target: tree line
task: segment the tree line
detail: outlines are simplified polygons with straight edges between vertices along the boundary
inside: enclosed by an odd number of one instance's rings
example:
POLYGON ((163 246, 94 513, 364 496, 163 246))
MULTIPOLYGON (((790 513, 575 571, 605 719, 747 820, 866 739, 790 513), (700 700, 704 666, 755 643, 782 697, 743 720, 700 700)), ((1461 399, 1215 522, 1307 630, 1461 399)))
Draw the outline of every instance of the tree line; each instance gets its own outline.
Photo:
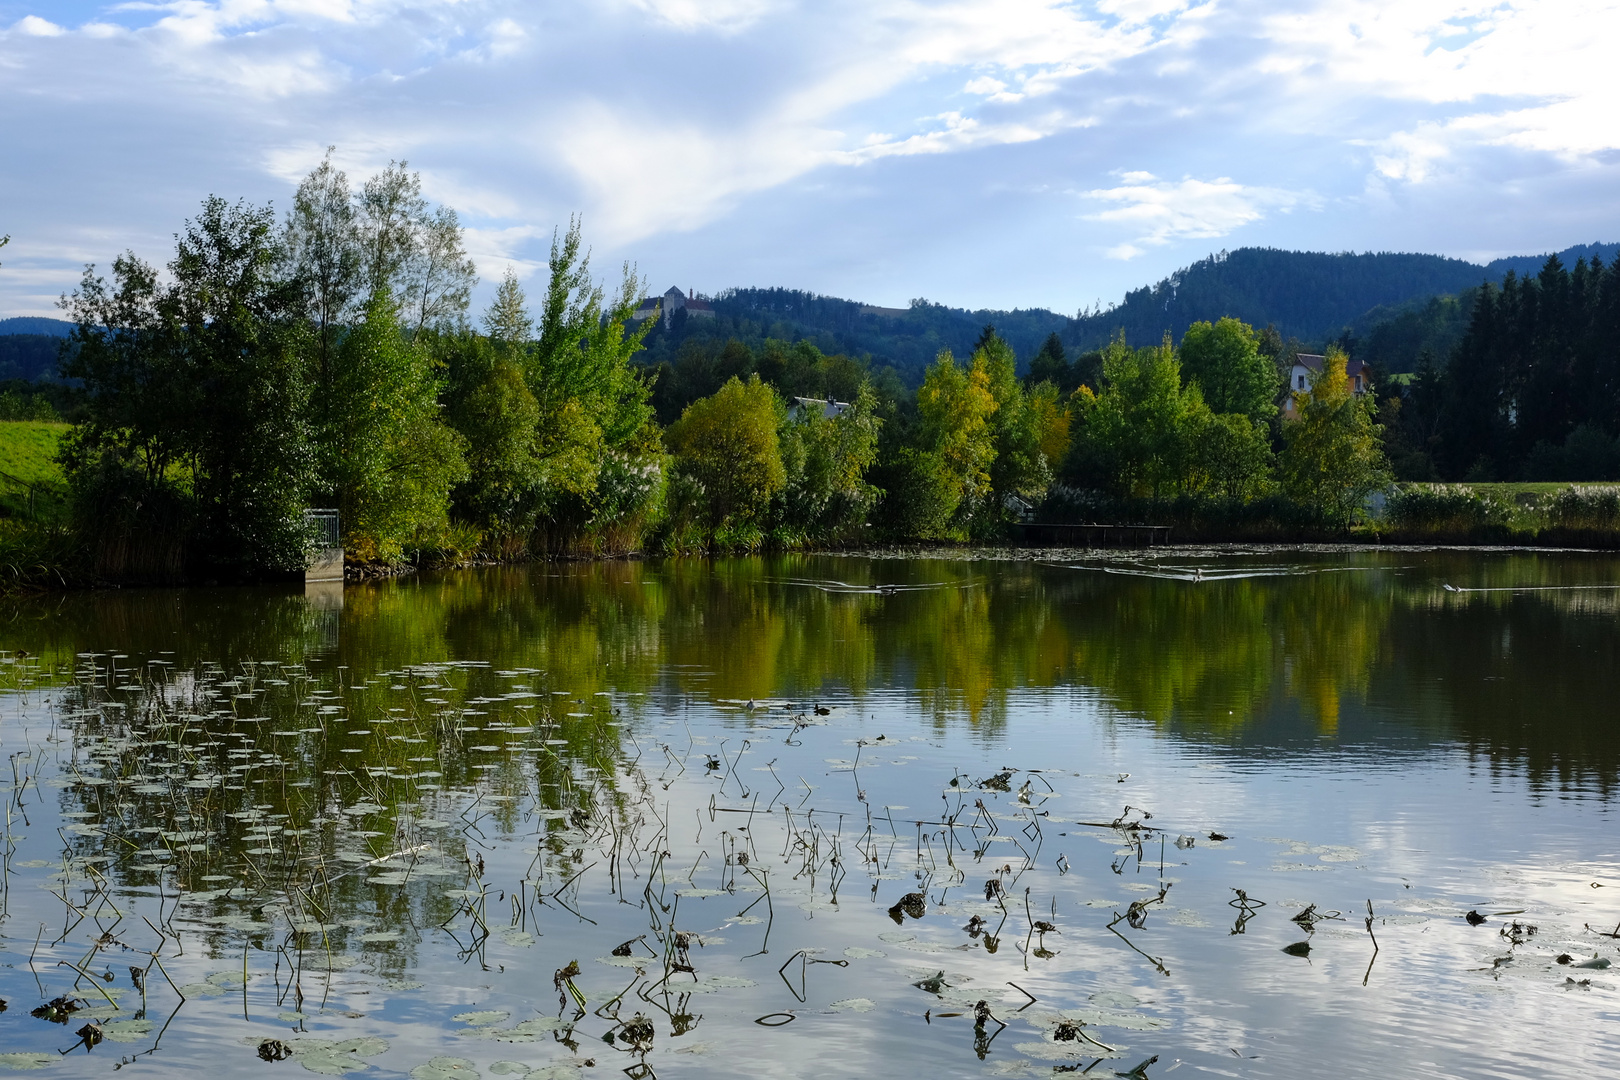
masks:
POLYGON ((1467 299, 1465 328, 1447 355, 1425 353, 1413 378, 1381 404, 1391 461, 1400 479, 1491 481, 1520 480, 1595 480, 1620 478, 1620 350, 1620 256, 1605 266, 1600 256, 1578 258, 1572 269, 1553 255, 1534 276, 1509 273, 1499 288, 1486 282, 1467 299))
POLYGON ((356 186, 327 158, 301 182, 288 212, 212 196, 182 228, 163 272, 129 252, 114 261, 109 281, 90 267, 62 304, 75 325, 61 368, 80 390, 63 452, 76 532, 97 575, 134 578, 239 577, 300 571, 311 539, 305 509, 337 507, 347 556, 359 562, 808 547, 896 540, 991 540, 1064 493, 1092 492, 1123 514, 1170 499, 1236 506, 1287 504, 1333 529, 1346 526, 1387 475, 1371 402, 1350 393, 1337 351, 1313 388, 1297 396, 1299 420, 1282 421, 1281 339, 1229 318, 1194 324, 1179 345, 1130 346, 1123 336, 1073 360, 1052 332, 1021 377, 1015 348, 989 325, 963 350, 940 349, 913 392, 890 373, 807 340, 695 337, 671 357, 642 355, 658 324, 631 319, 646 287, 627 264, 609 284, 594 278, 578 219, 553 237, 543 291, 533 305, 510 271, 475 324, 469 302, 476 277, 455 211, 423 198, 419 177, 400 161, 356 186))

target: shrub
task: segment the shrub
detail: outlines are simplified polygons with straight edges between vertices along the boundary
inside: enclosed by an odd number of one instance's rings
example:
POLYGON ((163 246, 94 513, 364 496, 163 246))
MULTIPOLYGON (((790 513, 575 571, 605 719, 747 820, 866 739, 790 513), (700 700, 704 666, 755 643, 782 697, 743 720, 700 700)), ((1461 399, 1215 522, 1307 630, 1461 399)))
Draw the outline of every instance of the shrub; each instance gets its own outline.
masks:
POLYGON ((1507 527, 1513 512, 1512 505, 1467 486, 1424 484, 1402 484, 1397 487, 1389 499, 1386 512, 1389 523, 1399 530, 1423 532, 1455 532, 1464 533, 1483 528, 1507 527))
POLYGON ((1576 530, 1600 530, 1607 531, 1620 529, 1620 486, 1604 485, 1600 486, 1572 486, 1557 492, 1548 509, 1549 523, 1557 528, 1576 530))

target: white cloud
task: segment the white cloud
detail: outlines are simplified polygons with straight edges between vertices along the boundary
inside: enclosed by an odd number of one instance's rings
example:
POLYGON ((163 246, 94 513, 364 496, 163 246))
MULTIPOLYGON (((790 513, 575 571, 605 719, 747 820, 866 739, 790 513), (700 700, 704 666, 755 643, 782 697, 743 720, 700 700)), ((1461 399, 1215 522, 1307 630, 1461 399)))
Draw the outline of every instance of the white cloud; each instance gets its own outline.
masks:
POLYGON ((1223 177, 1208 181, 1185 177, 1179 181, 1164 181, 1145 171, 1120 173, 1121 186, 1084 192, 1086 198, 1118 205, 1088 216, 1092 220, 1125 227, 1132 236, 1107 250, 1108 257, 1126 260, 1142 255, 1147 247, 1160 246, 1182 239, 1205 239, 1225 236, 1243 226, 1259 220, 1270 210, 1287 210, 1303 203, 1315 202, 1312 197, 1273 188, 1246 186, 1223 177))
MULTIPOLYGON (((715 281, 778 250, 832 266, 820 287, 854 290, 835 275, 865 273, 877 242, 887 273, 920 277, 897 294, 922 294, 955 235, 998 246, 1017 274, 982 272, 977 288, 1044 290, 1012 301, 1072 307, 1064 293, 1112 291, 1112 272, 1062 261, 1062 250, 1107 247, 1116 255, 1178 259, 1198 241, 1243 230, 1301 247, 1429 246, 1452 251, 1497 249, 1510 241, 1490 231, 1547 221, 1543 247, 1612 230, 1613 198, 1547 198, 1552 183, 1600 193, 1620 143, 1609 64, 1620 30, 1620 0, 761 0, 343 0, 183 0, 106 6, 96 22, 74 24, 46 0, 20 0, 35 11, 0 32, 0 137, 9 145, 52 144, 56 152, 0 160, 0 227, 67 266, 91 236, 161 243, 207 191, 285 198, 330 143, 356 181, 392 159, 409 158, 433 196, 455 205, 479 235, 481 258, 533 264, 554 224, 581 209, 594 240, 614 258, 650 250, 710 263, 715 281), (1458 209, 1483 184, 1514 191, 1492 219, 1458 209), (1084 191, 1095 212, 1066 215, 1054 192, 1084 191), (1331 198, 1335 215, 1283 214, 1331 198), (1051 234, 1049 266, 1025 258, 1051 234)), ((22 296, 8 270, 0 314, 22 296)))
POLYGON ((735 33, 747 29, 780 5, 770 0, 628 0, 632 9, 640 11, 677 29, 685 31, 711 30, 726 33, 735 33))
POLYGON ((37 16, 29 15, 18 21, 12 28, 15 32, 32 37, 57 37, 67 32, 64 28, 37 16))

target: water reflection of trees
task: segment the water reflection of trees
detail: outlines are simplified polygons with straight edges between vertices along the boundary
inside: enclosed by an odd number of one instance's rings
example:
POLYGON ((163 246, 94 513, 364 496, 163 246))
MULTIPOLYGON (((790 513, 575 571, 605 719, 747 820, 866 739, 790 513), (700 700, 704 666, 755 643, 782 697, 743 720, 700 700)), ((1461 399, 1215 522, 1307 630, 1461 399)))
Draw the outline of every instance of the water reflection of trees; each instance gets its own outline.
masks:
MULTIPOLYGON (((1018 562, 842 559, 817 556, 490 568, 348 590, 341 613, 314 611, 299 595, 270 589, 97 594, 24 605, 0 630, 0 646, 69 660, 80 651, 171 656, 182 669, 197 662, 316 656, 350 683, 413 662, 480 659, 486 666, 458 669, 468 698, 509 691, 511 670, 529 671, 559 714, 591 711, 609 689, 632 715, 643 697, 818 701, 898 690, 939 726, 964 721, 987 733, 1004 730, 1019 692, 1085 687, 1116 709, 1177 734, 1239 742, 1367 738, 1371 715, 1398 720, 1423 739, 1458 738, 1487 755, 1565 779, 1620 770, 1620 736, 1606 718, 1606 674, 1615 669, 1620 591, 1577 588, 1620 580, 1614 559, 1600 556, 1407 552, 1318 557, 1319 574, 1191 582, 1018 562), (1535 586, 1560 592, 1456 592, 1460 590, 1535 586), (881 585, 933 586, 912 591, 877 591, 881 585), (833 580, 873 591, 839 590, 833 580)), ((619 745, 611 739, 571 747, 607 766, 619 745)))

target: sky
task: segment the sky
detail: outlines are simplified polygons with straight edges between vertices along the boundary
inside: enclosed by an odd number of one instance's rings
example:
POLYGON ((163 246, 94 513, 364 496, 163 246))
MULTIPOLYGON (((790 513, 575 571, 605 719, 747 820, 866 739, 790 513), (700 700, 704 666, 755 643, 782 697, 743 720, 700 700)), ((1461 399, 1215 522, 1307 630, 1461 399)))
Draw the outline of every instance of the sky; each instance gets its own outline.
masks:
POLYGON ((107 4, 90 0, 0 0, 0 236, 0 315, 50 315, 89 262, 105 267, 126 248, 157 264, 170 258, 174 234, 210 193, 288 208, 295 185, 328 151, 355 183, 397 159, 420 171, 426 196, 457 209, 482 280, 474 305, 481 310, 508 266, 537 292, 554 230, 577 212, 601 277, 631 261, 653 291, 779 285, 898 307, 917 297, 968 308, 1045 307, 1069 314, 1158 279, 1214 251, 1256 245, 1306 250, 1428 251, 1479 261, 1620 238, 1619 0, 558 0, 185 0, 107 4))

